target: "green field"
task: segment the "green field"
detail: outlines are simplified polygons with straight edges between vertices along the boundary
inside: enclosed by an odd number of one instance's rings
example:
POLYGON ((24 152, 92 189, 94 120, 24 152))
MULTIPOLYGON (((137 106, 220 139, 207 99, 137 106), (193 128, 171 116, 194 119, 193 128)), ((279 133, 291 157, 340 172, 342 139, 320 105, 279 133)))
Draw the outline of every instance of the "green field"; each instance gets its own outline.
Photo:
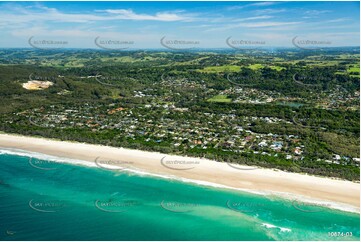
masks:
MULTIPOLYGON (((266 67, 266 66, 262 64, 254 64, 250 65, 247 67, 253 70, 258 70, 263 68, 266 67)), ((280 71, 286 68, 283 67, 277 66, 267 66, 267 67, 277 71, 280 71)))
POLYGON ((227 97, 229 96, 225 95, 217 95, 207 100, 209 102, 219 102, 228 103, 232 101, 233 100, 227 97))
POLYGON ((274 70, 279 71, 286 69, 285 67, 275 66, 270 66, 268 67, 274 70))
POLYGON ((347 71, 350 72, 355 72, 360 73, 360 65, 358 64, 354 65, 351 65, 349 66, 347 71))
POLYGON ((203 69, 199 70, 200 72, 207 73, 211 73, 228 72, 237 72, 241 70, 241 68, 240 66, 230 65, 226 65, 222 66, 212 66, 206 67, 203 69))
POLYGON ((254 64, 250 65, 247 67, 253 70, 258 70, 263 68, 265 66, 261 64, 254 64))
POLYGON ((350 76, 355 77, 360 77, 360 64, 356 64, 354 65, 349 65, 347 71, 349 73, 359 73, 357 74, 350 74, 350 76))

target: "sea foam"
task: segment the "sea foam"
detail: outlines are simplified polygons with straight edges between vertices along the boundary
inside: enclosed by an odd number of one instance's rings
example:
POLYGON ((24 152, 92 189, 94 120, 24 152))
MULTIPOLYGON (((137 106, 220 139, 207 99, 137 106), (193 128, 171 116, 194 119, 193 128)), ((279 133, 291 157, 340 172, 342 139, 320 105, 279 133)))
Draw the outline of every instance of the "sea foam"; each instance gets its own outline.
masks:
POLYGON ((272 224, 264 223, 263 222, 261 226, 266 227, 268 229, 276 228, 280 229, 281 232, 291 232, 292 230, 288 228, 276 226, 272 224))

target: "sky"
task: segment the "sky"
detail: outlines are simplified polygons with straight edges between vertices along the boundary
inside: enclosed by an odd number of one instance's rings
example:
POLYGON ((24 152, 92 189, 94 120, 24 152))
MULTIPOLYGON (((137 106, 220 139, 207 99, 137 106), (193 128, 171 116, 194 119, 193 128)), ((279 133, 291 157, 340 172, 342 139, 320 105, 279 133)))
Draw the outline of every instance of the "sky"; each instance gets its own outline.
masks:
POLYGON ((294 47, 295 40, 307 40, 318 41, 330 47, 339 46, 359 46, 360 39, 360 2, 268 2, 0 2, 0 48, 17 47, 32 47, 31 43, 41 45, 41 40, 52 41, 62 41, 64 46, 68 48, 124 48, 137 49, 160 48, 219 48, 242 47, 248 45, 254 45, 274 47, 294 47), (175 40, 181 41, 181 44, 173 42, 175 40), (116 41, 110 43, 106 40, 116 41))

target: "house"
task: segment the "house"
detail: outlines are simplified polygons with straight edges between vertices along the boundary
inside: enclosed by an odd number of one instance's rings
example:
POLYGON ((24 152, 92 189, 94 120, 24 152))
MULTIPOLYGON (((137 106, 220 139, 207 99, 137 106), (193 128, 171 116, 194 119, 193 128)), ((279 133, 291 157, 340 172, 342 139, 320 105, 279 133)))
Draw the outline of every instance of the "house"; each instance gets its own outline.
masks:
POLYGON ((294 150, 294 153, 297 155, 301 155, 302 153, 302 151, 300 147, 296 147, 294 150))
POLYGON ((267 147, 268 146, 266 142, 266 140, 262 140, 258 145, 258 146, 263 147, 267 147))
POLYGON ((283 142, 281 141, 277 141, 273 142, 273 144, 269 147, 272 148, 274 150, 278 150, 282 149, 283 146, 283 142))
POLYGON ((253 137, 252 136, 248 136, 244 138, 246 139, 244 140, 248 141, 252 140, 253 137))
POLYGON ((194 140, 193 143, 197 145, 203 144, 202 143, 202 141, 198 140, 194 140))

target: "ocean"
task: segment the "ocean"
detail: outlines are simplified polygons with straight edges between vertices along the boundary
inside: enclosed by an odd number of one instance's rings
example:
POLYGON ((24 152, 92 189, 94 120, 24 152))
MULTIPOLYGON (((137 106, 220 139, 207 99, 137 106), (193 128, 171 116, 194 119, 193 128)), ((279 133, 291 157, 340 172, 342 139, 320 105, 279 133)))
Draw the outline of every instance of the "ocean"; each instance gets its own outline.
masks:
POLYGON ((283 198, 272 195, 264 195, 217 187, 189 183, 178 180, 152 176, 128 171, 115 171, 98 168, 88 162, 76 162, 65 159, 50 157, 45 155, 16 150, 0 149, 0 240, 17 240, 21 241, 32 240, 355 240, 360 241, 360 214, 330 208, 296 200, 283 198))

